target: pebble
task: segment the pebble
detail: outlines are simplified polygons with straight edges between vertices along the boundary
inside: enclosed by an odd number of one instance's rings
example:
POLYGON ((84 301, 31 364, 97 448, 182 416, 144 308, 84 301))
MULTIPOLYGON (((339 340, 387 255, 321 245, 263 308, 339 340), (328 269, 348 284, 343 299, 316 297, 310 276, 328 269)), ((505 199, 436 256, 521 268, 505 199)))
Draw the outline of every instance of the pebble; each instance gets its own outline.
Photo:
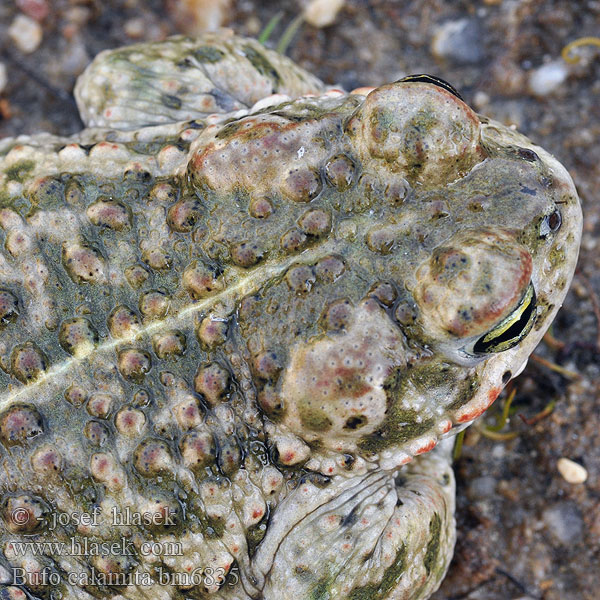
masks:
POLYGON ((580 540, 583 534, 583 521, 581 513, 579 509, 575 503, 566 501, 567 502, 558 503, 546 509, 542 514, 542 518, 548 530, 559 543, 566 545, 571 545, 580 540))
POLYGON ((29 54, 37 50, 41 43, 43 36, 43 31, 41 25, 35 20, 23 14, 17 15, 8 29, 8 34, 19 50, 24 53, 29 54))
POLYGON ((176 22, 182 29, 186 33, 192 35, 207 31, 215 31, 225 24, 232 9, 231 4, 231 0, 171 0, 167 5, 176 22))
POLYGON ((144 35, 147 26, 145 20, 140 17, 136 17, 138 18, 133 18, 126 21, 123 28, 126 35, 132 39, 142 39, 144 35))
POLYGON ((474 479, 470 482, 468 490, 470 499, 476 500, 480 500, 494 496, 498 482, 497 482, 496 478, 489 476, 482 476, 474 479))
POLYGON ((561 457, 557 462, 557 466, 558 470, 562 476, 568 483, 575 484, 583 483, 587 480, 588 474, 586 469, 578 463, 566 457, 561 457))
POLYGON ((567 65, 561 60, 555 60, 539 67, 529 73, 529 87, 531 92, 537 96, 543 96, 551 94, 561 86, 566 79, 568 74, 567 65))
POLYGON ((484 54, 481 31, 481 27, 478 20, 467 18, 447 22, 439 26, 434 33, 431 44, 431 52, 435 57, 449 60, 458 64, 477 64, 484 58, 484 54))
POLYGON ((306 22, 314 27, 319 28, 327 27, 333 24, 339 12, 344 4, 344 0, 312 0, 306 8, 303 15, 306 22))
POLYGON ((478 90, 473 97, 473 105, 477 110, 481 110, 489 105, 491 99, 489 95, 485 91, 478 90))

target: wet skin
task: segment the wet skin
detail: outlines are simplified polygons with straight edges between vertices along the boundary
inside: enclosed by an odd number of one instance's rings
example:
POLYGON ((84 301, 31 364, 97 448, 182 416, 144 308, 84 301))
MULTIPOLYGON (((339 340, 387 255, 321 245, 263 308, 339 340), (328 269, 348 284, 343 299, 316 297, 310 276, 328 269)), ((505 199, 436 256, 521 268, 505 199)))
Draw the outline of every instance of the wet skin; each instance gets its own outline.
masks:
POLYGON ((222 32, 197 39, 179 38, 102 53, 78 81, 76 95, 87 129, 69 139, 44 134, 0 141, 0 494, 3 594, 17 599, 24 589, 41 598, 58 589, 64 599, 94 598, 355 599, 425 599, 439 586, 452 555, 454 543, 454 482, 449 456, 454 434, 482 414, 521 369, 560 308, 574 271, 581 231, 581 210, 572 180, 555 158, 518 133, 473 112, 450 85, 425 75, 371 89, 333 91, 286 59, 251 41, 222 32), (13 543, 33 540, 88 545, 84 556, 54 547, 21 551, 13 543))

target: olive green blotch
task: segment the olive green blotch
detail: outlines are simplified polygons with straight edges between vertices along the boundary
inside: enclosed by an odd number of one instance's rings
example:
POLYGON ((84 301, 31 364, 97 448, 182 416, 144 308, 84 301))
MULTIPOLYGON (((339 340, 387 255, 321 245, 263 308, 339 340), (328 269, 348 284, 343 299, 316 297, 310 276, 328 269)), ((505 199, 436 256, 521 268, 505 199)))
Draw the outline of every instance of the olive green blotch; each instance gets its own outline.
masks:
POLYGON ((22 160, 9 167, 4 171, 6 176, 9 181, 15 181, 21 183, 28 177, 30 172, 35 168, 35 162, 32 160, 22 160))
POLYGON ((331 598, 330 587, 331 581, 324 579, 319 581, 311 591, 310 594, 310 600, 328 600, 331 598))
POLYGON ((438 386, 447 385, 447 375, 437 364, 429 368, 407 371, 403 368, 397 369, 388 377, 383 386, 387 397, 387 408, 385 421, 377 431, 361 439, 358 444, 361 449, 368 452, 377 452, 390 446, 405 443, 426 433, 432 429, 434 424, 433 418, 423 420, 419 422, 419 412, 414 409, 401 409, 401 403, 408 386, 419 388, 421 384, 427 383, 429 389, 438 386))
POLYGON ((281 82, 281 78, 278 72, 271 64, 266 57, 250 45, 243 46, 243 51, 246 57, 260 74, 269 79, 275 84, 279 84, 281 82))
POLYGON ((386 142, 391 127, 395 121, 395 117, 392 111, 381 108, 376 108, 372 113, 369 120, 371 128, 374 133, 374 137, 380 142, 386 142))
POLYGON ((166 107, 171 108, 177 110, 181 109, 182 105, 182 100, 176 96, 171 94, 161 94, 161 101, 166 107))
POLYGON ((201 514, 199 517, 202 533, 209 539, 220 539, 224 535, 225 529, 225 523, 224 519, 218 518, 209 518, 206 514, 201 514))
POLYGON ((247 530, 246 535, 249 556, 252 557, 255 552, 257 547, 266 535, 269 518, 267 512, 261 521, 247 530))
POLYGON ((554 245, 551 249, 549 259, 553 269, 557 270, 563 266, 567 260, 564 248, 562 245, 554 245))
POLYGON ((298 408, 300 417, 303 427, 311 431, 324 432, 329 430, 332 426, 332 422, 324 411, 307 405, 302 405, 298 408))
POLYGON ((413 409, 401 409, 403 397, 409 393, 434 395, 444 399, 445 409, 456 410, 470 401, 479 386, 479 379, 475 373, 464 378, 460 368, 452 365, 435 362, 424 366, 410 369, 400 368, 391 374, 384 384, 387 400, 386 420, 378 430, 359 441, 359 447, 365 451, 374 453, 391 446, 403 444, 431 431, 434 425, 434 418, 418 421, 420 413, 413 409))
POLYGON ((225 54, 222 50, 211 46, 202 46, 194 51, 193 55, 195 59, 202 63, 215 63, 221 61, 225 54))
POLYGON ((424 560, 424 564, 428 577, 437 564, 439 554, 442 523, 441 516, 436 512, 431 519, 429 528, 431 536, 427 546, 424 560))
POLYGON ((238 133, 245 124, 245 122, 240 120, 235 120, 230 122, 223 126, 220 130, 215 136, 216 139, 228 139, 232 137, 238 133))
POLYGON ((348 598, 350 600, 384 600, 388 595, 399 582, 406 569, 406 560, 408 551, 404 543, 397 552, 394 562, 386 570, 380 583, 373 583, 356 589, 351 592, 348 598))
POLYGON ((473 397, 480 386, 478 375, 474 374, 468 377, 467 377, 461 381, 457 381, 455 387, 451 396, 452 400, 450 403, 446 405, 446 408, 452 410, 456 410, 467 404, 473 397))

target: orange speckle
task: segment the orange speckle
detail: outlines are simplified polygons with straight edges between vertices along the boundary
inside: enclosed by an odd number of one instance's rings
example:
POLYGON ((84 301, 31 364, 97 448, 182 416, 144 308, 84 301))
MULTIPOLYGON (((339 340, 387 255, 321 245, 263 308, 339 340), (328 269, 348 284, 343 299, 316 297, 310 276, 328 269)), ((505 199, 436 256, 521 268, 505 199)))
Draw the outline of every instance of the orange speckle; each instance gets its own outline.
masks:
POLYGON ((284 453, 282 457, 282 461, 286 464, 292 462, 295 456, 295 454, 293 451, 289 451, 285 453, 284 453))
POLYGON ((458 423, 462 423, 469 422, 480 416, 484 412, 486 408, 477 408, 470 412, 464 414, 458 417, 457 420, 458 423))
POLYGON ((487 404, 484 406, 479 406, 475 408, 471 411, 461 415, 457 419, 457 423, 462 423, 469 422, 475 419, 485 412, 490 405, 494 402, 502 390, 502 387, 494 388, 489 390, 487 400, 487 404))
POLYGON ((492 388, 488 393, 488 398, 489 402, 488 407, 495 401, 502 390, 502 388, 492 388))
POLYGON ((430 451, 436 446, 437 441, 436 440, 432 440, 424 446, 418 449, 415 453, 415 455, 419 455, 430 451))

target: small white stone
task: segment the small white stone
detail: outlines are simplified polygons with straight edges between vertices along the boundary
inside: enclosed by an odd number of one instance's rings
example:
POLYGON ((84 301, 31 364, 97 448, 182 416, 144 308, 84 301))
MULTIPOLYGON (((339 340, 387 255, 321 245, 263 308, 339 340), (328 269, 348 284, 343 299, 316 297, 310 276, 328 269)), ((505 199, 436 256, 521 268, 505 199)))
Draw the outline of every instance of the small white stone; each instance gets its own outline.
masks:
POLYGON ((146 23, 144 19, 140 17, 136 18, 132 18, 125 22, 124 26, 124 30, 127 36, 133 39, 139 39, 143 38, 145 31, 147 27, 146 23))
POLYGON ((7 70, 5 64, 0 62, 0 93, 3 91, 6 86, 8 79, 7 74, 7 70))
POLYGON ((311 0, 304 12, 304 19, 311 25, 317 28, 321 28, 329 26, 333 24, 339 12, 344 4, 344 0, 311 0))
POLYGON ((550 94, 560 87, 561 84, 566 80, 568 73, 567 67, 563 60, 557 60, 545 64, 530 72, 529 75, 529 87, 532 93, 538 96, 544 96, 550 94))
POLYGON ((480 110, 484 108, 489 105, 490 101, 490 96, 486 92, 479 90, 474 95, 473 100, 473 104, 476 109, 480 110))
POLYGON ((587 480, 588 474, 586 469, 581 465, 566 457, 562 457, 557 462, 557 466, 558 470, 562 476, 568 483, 575 484, 583 483, 587 480))
POLYGON ((27 54, 31 53, 38 49, 41 43, 43 35, 43 31, 41 25, 33 19, 23 14, 19 14, 14 19, 8 30, 8 34, 20 51, 27 54))

